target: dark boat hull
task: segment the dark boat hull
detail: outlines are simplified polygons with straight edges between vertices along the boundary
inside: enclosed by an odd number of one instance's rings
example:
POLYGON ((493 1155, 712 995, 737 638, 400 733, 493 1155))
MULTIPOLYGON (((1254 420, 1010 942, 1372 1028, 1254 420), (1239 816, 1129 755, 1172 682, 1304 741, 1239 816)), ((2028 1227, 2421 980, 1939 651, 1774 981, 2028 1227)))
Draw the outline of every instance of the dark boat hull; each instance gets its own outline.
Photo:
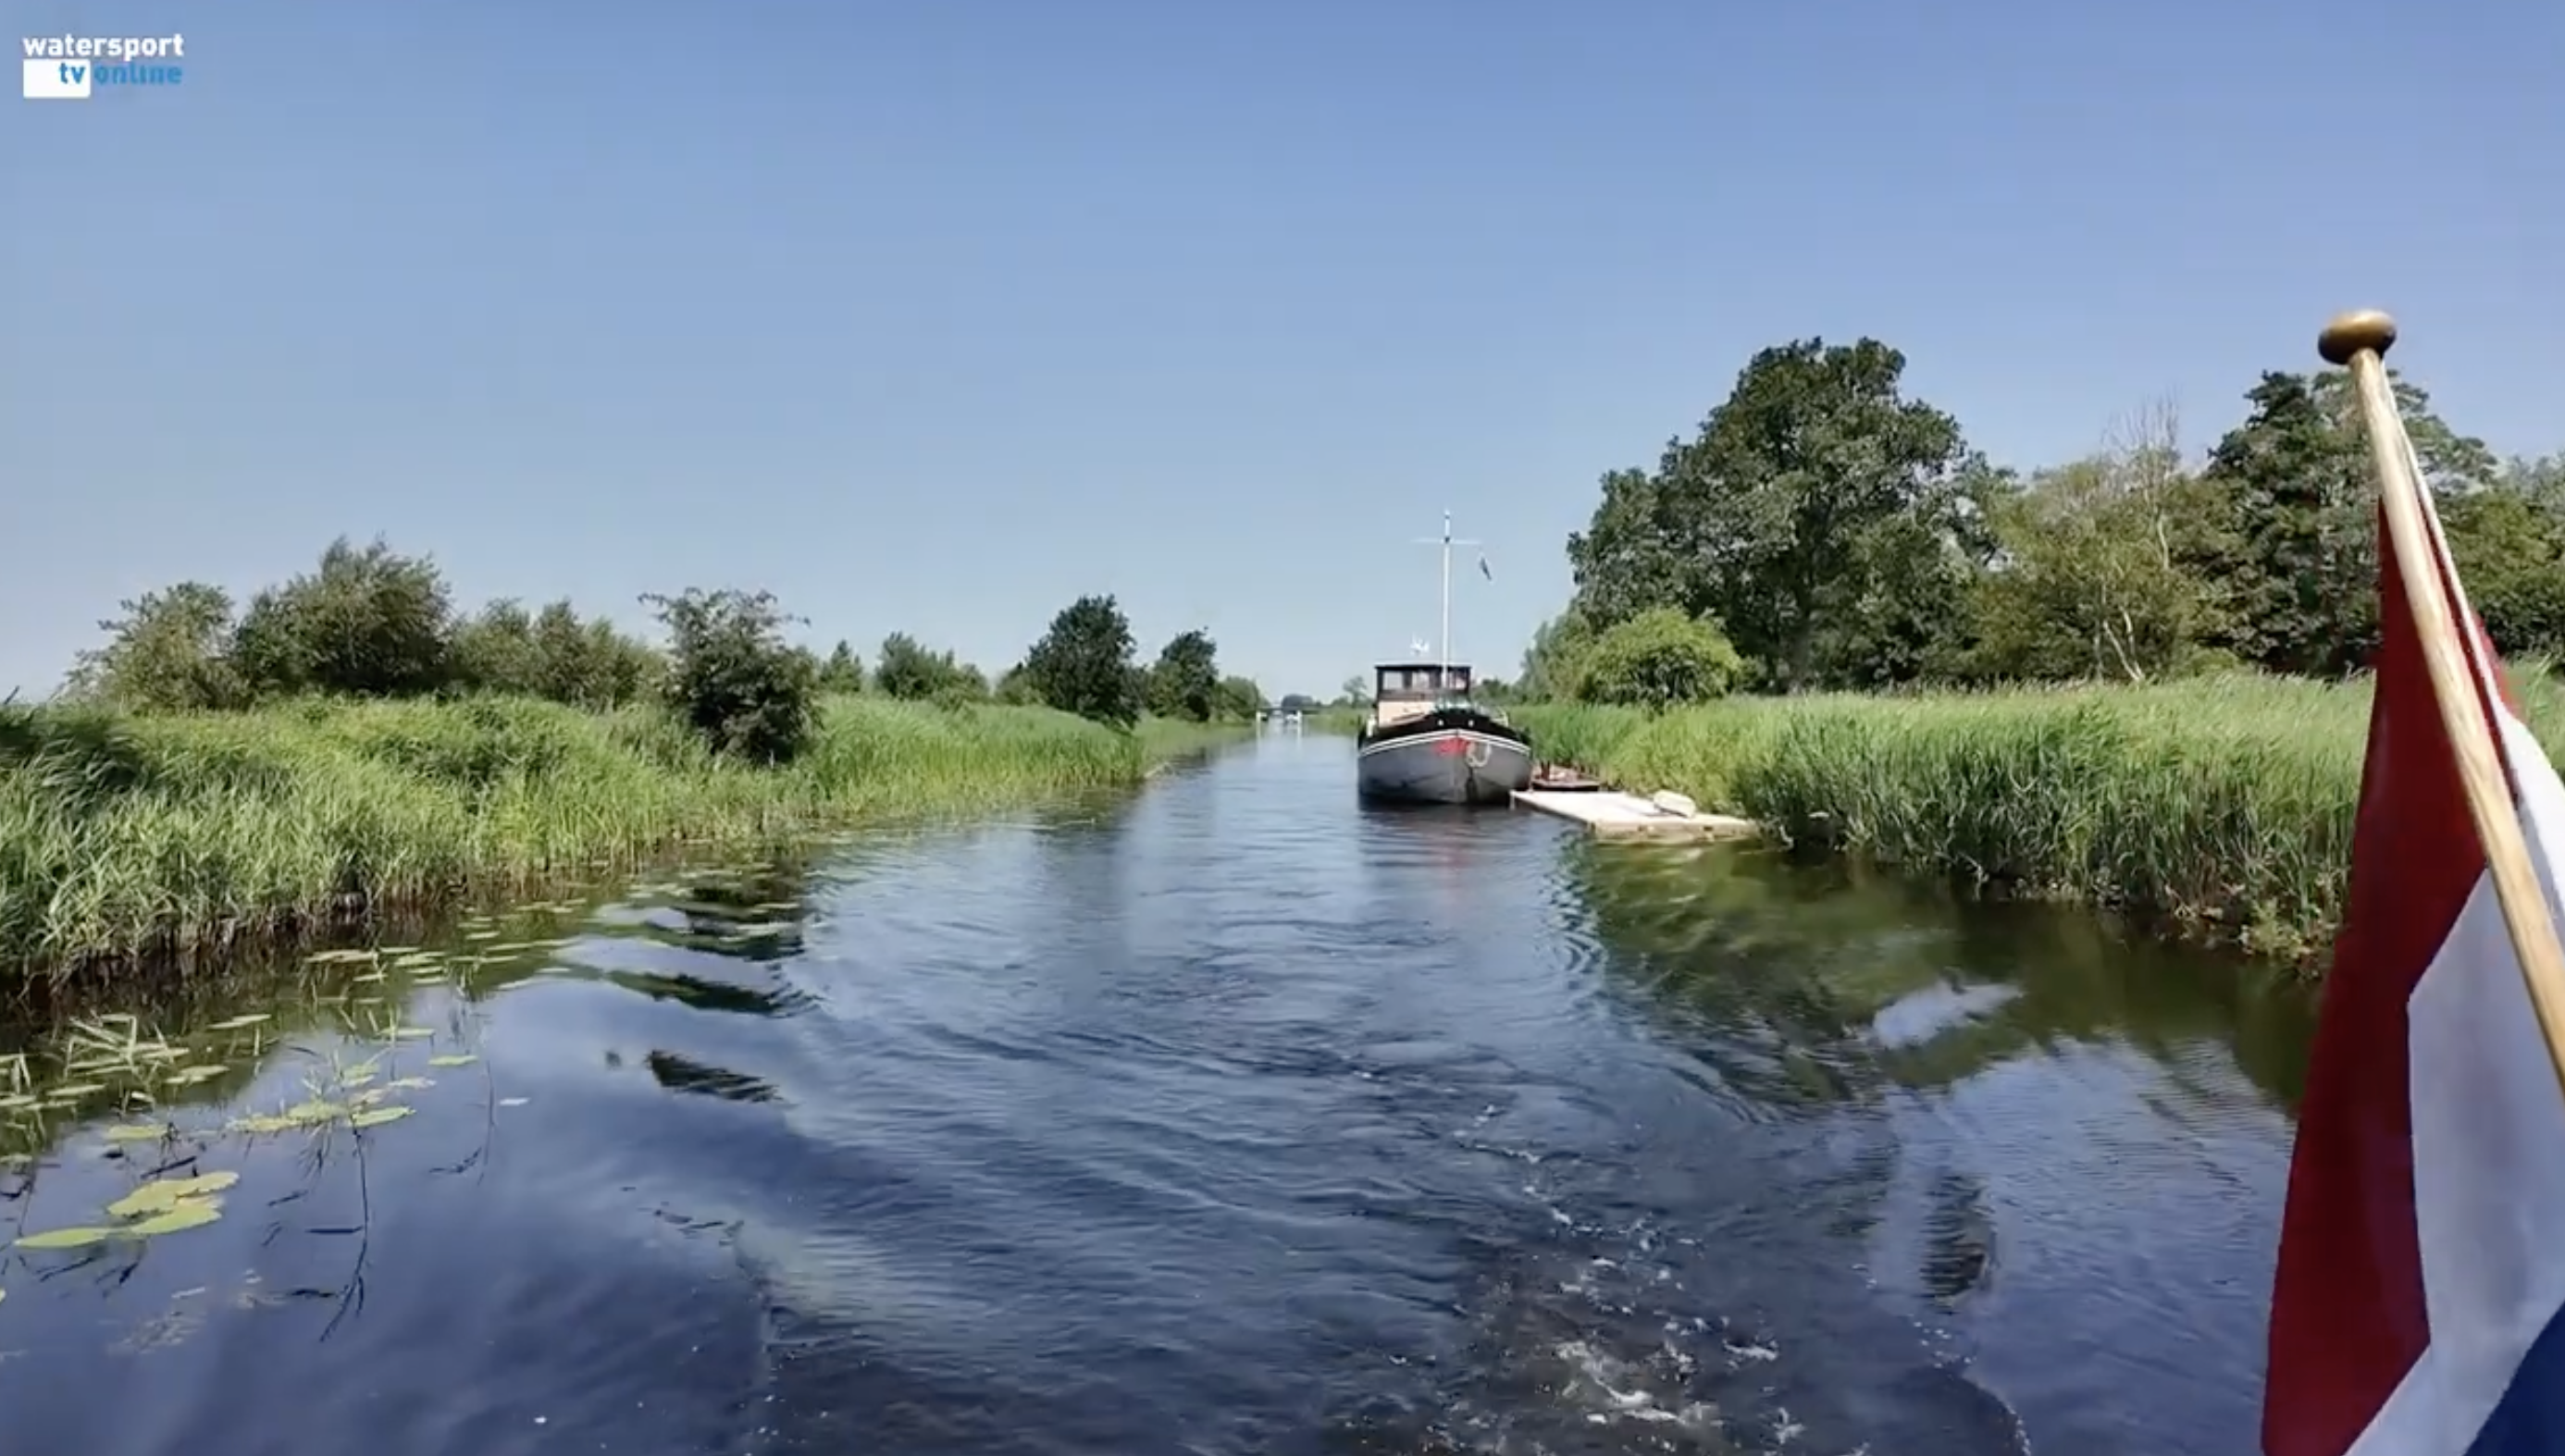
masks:
POLYGON ((1358 790, 1363 798, 1378 801, 1435 804, 1507 804, 1514 792, 1529 786, 1533 768, 1531 747, 1525 735, 1479 713, 1445 710, 1386 729, 1365 731, 1357 745, 1358 790))

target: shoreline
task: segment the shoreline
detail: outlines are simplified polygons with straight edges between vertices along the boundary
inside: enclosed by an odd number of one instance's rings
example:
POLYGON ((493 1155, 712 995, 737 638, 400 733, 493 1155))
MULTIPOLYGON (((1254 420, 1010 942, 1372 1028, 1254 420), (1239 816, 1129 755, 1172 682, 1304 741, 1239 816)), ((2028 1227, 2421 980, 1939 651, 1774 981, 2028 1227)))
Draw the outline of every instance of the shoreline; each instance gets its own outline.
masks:
MULTIPOLYGON (((1508 710, 1531 733, 1542 757, 1616 783, 1679 791, 1711 809, 1744 815, 1795 850, 1849 856, 1989 895, 2085 904, 2166 938, 2233 949, 2319 979, 2341 912, 2366 739, 2370 688, 2364 680, 2332 684, 2240 674, 2140 686, 2082 686, 1970 693, 1730 699, 1666 711, 1541 704, 1508 710)), ((2565 748, 2565 683, 2523 665, 2512 670, 2528 721, 2554 756, 2565 748)))
POLYGON ((1159 767, 1246 733, 1252 726, 1149 719, 1125 732, 1047 709, 983 705, 955 709, 870 697, 825 699, 812 750, 785 767, 755 768, 715 758, 681 728, 650 708, 594 713, 531 699, 289 703, 250 712, 135 716, 57 706, 17 710, 0 734, 0 973, 20 991, 38 983, 174 974, 389 920, 525 893, 716 847, 784 846, 828 832, 984 813, 1064 793, 1140 787, 1159 767))

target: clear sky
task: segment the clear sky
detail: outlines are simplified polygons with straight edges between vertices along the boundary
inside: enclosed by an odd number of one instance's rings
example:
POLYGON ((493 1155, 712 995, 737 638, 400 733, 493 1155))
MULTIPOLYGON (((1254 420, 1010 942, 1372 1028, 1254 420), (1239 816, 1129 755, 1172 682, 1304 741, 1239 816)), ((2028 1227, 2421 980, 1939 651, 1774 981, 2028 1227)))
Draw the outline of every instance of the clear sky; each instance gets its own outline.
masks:
POLYGON ((819 644, 904 630, 998 670, 1078 593, 1118 593, 1146 650, 1194 625, 1271 692, 1317 691, 1435 631, 1434 532, 1447 506, 1496 572, 1455 571, 1457 653, 1504 674, 1570 587, 1562 549, 1608 467, 1644 463, 1719 400, 1752 349, 1795 336, 1876 334, 1908 352, 1910 382, 2000 460, 2029 465, 2087 450, 2117 414, 2170 395, 2199 446, 2231 423, 2258 368, 2308 366, 2325 316, 2364 304, 2399 312, 2403 363, 2460 426, 2513 453, 2565 447, 2555 336, 2565 305, 2565 6, 2534 0, 1711 4, 1711 0, 913 0, 909 3, 7 0, 5 32, 184 33, 181 87, 0 106, 0 687, 48 688, 119 598, 190 576, 246 591, 305 567, 338 532, 434 554, 463 598, 564 596, 639 625, 639 591, 730 584, 775 589, 819 644))

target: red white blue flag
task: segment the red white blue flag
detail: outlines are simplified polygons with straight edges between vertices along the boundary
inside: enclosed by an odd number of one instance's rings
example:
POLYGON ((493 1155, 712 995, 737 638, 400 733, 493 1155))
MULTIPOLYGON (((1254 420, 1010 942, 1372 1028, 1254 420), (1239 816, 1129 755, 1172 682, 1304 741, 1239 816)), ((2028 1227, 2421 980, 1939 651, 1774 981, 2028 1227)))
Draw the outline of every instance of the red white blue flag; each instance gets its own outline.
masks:
POLYGON ((2265 1456, 2520 1456, 2565 1450, 2565 1106, 2490 878, 2429 679, 2411 593, 2442 591, 2469 641, 2477 699, 2495 728, 2541 887, 2556 902, 2553 866, 2565 860, 2565 785, 2510 702, 2491 648, 2464 600, 2426 501, 2437 580, 2406 582, 2381 530, 2381 641, 2344 919, 2326 986, 2292 1160, 2271 1313, 2263 1434, 2265 1456))

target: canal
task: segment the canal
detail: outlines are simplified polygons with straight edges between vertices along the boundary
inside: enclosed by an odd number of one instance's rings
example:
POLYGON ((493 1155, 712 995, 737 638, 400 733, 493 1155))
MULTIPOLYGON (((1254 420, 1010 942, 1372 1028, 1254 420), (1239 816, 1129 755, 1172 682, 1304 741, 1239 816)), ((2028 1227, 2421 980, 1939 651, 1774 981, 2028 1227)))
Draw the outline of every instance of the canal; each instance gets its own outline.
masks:
POLYGON ((2044 908, 1986 907, 1748 850, 1597 846, 1533 815, 1358 810, 1346 740, 1268 736, 1120 798, 962 827, 853 838, 792 866, 708 866, 449 923, 394 943, 20 1042, 0 1212, 25 1237, 0 1263, 0 1397, 13 1449, 118 1456, 254 1453, 1218 1453, 1800 1451, 2164 1453, 2254 1450, 2263 1308, 2308 1015, 2304 997, 2044 908))

